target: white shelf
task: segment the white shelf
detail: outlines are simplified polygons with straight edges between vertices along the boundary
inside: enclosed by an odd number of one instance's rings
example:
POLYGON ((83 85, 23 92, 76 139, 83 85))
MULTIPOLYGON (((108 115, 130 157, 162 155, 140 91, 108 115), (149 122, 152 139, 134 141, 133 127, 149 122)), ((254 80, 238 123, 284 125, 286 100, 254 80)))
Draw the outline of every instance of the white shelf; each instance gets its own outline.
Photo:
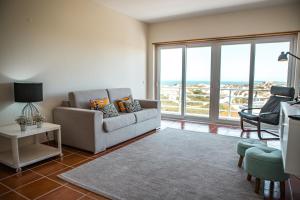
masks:
MULTIPOLYGON (((58 155, 60 155, 60 152, 58 148, 55 148, 47 145, 39 144, 32 144, 24 146, 23 146, 19 148, 19 153, 20 167, 22 167, 42 160, 58 155)), ((0 152, 0 162, 1 162, 11 167, 16 168, 18 168, 17 167, 13 160, 12 152, 11 150, 3 152, 0 152)))
POLYGON ((32 126, 27 126, 27 130, 23 132, 20 131, 20 126, 17 124, 13 124, 5 126, 0 126, 0 136, 8 138, 21 138, 31 136, 42 133, 53 131, 60 129, 60 125, 44 122, 41 128, 37 128, 36 125, 32 126))

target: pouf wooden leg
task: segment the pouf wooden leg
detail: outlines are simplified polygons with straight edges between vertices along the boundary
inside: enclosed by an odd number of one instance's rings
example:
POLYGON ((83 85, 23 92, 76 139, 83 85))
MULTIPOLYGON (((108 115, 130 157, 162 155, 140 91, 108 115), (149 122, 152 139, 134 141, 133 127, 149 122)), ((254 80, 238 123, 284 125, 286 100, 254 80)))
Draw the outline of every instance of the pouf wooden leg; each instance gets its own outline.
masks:
POLYGON ((281 181, 280 184, 280 198, 281 200, 285 199, 285 181, 281 181))
POLYGON ((252 176, 249 174, 247 176, 247 180, 250 181, 251 181, 252 176))
POLYGON ((259 194, 260 186, 260 181, 262 181, 258 178, 256 178, 255 185, 255 193, 259 194))
POLYGON ((241 156, 240 156, 238 164, 239 165, 237 166, 241 168, 243 162, 243 158, 245 157, 241 156))

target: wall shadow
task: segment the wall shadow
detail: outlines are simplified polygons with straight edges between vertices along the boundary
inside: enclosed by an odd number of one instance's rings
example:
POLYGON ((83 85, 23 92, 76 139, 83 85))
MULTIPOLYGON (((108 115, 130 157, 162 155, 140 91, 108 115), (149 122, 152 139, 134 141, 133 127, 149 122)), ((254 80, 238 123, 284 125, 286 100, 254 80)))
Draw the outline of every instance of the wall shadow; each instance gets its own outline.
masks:
POLYGON ((5 108, 14 103, 13 85, 13 83, 0 83, 0 112, 5 108))

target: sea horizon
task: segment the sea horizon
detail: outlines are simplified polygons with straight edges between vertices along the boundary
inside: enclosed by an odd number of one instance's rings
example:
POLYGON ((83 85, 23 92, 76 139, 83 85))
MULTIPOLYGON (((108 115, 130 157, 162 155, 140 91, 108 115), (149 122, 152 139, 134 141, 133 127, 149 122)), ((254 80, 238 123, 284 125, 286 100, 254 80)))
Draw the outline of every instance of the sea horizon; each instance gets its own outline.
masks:
MULTIPOLYGON (((249 83, 248 81, 221 81, 221 84, 230 85, 245 85, 249 83)), ((189 80, 191 81, 186 81, 186 85, 193 85, 206 84, 206 85, 210 84, 210 81, 205 81, 189 80)), ((164 85, 170 85, 168 86, 176 85, 181 83, 181 81, 172 80, 169 80, 165 81, 161 81, 161 84, 164 85)), ((260 84, 265 83, 270 81, 254 81, 255 84, 260 84)), ((284 82, 278 81, 271 81, 274 83, 282 83, 284 82)))

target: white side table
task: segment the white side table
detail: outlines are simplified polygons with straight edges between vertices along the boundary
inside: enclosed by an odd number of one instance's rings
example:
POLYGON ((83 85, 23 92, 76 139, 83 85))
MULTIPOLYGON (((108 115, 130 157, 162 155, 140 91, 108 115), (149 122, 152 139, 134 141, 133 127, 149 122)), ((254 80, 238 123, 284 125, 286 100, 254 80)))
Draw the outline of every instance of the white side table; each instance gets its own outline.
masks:
POLYGON ((36 126, 29 126, 26 131, 22 132, 20 130, 20 126, 16 124, 9 125, 0 127, 0 137, 4 137, 10 139, 11 143, 11 150, 0 152, 0 162, 6 165, 16 169, 17 173, 21 171, 21 167, 23 167, 48 158, 59 155, 62 156, 61 140, 61 136, 60 125, 49 123, 43 123, 41 128, 37 128, 36 126), (56 133, 58 143, 57 148, 39 143, 38 140, 39 134, 45 133, 51 131, 56 133), (29 144, 19 147, 19 139, 22 138, 29 137, 31 136, 35 137, 34 144, 29 144))

